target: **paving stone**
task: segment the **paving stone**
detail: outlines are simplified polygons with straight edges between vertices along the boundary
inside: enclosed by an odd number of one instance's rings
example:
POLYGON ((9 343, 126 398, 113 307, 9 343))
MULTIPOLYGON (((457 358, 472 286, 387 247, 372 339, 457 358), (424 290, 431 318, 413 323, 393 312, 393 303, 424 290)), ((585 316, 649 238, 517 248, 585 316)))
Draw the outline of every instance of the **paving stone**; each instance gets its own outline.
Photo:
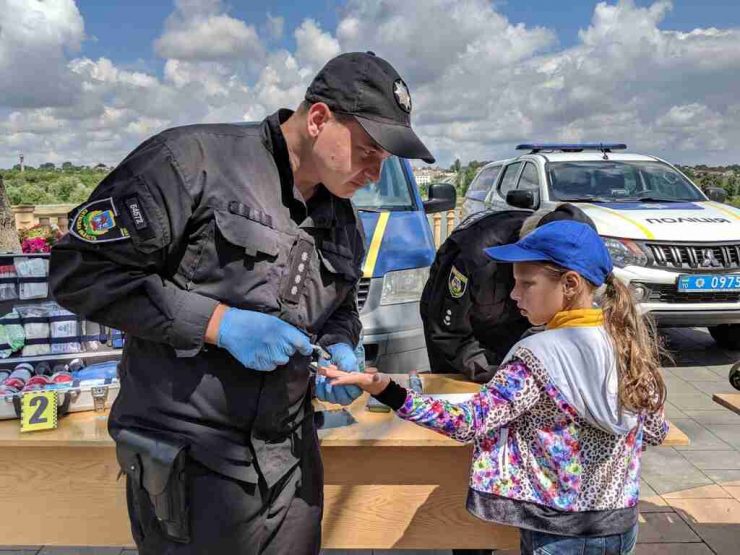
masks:
POLYGON ((682 411, 685 416, 694 420, 705 426, 714 424, 727 425, 735 425, 740 426, 740 415, 723 407, 717 410, 688 410, 682 411))
MULTIPOLYGON (((709 431, 736 449, 740 449, 740 421, 737 425, 719 424, 709 424, 705 426, 709 431)), ((740 415, 735 415, 739 420, 740 420, 740 415)))
POLYGON ((681 410, 670 402, 666 401, 665 406, 665 416, 670 420, 682 418, 688 418, 685 412, 681 410))
POLYGON ((635 555, 713 555, 713 552, 703 543, 660 543, 658 544, 638 544, 635 551, 635 555))
POLYGON ((665 542, 674 543, 697 542, 701 541, 684 520, 674 512, 669 513, 656 513, 640 514, 639 521, 638 543, 652 543, 665 542))
POLYGON ((673 510, 667 503, 648 483, 641 479, 640 481, 639 510, 641 513, 664 512, 671 512, 673 510))
POLYGON ((707 381, 711 382, 715 381, 719 381, 717 374, 702 366, 703 367, 682 367, 672 368, 666 372, 668 372, 675 377, 682 379, 688 382, 696 382, 707 381))
POLYGON ((688 419, 671 419, 671 423, 675 424, 680 430, 686 434, 689 439, 689 444, 684 446, 676 446, 675 449, 679 451, 690 450, 733 450, 733 447, 728 444, 708 430, 706 427, 695 421, 687 418, 688 419))
POLYGON ((702 486, 674 492, 665 493, 661 496, 668 505, 671 499, 712 499, 723 498, 725 499, 732 498, 732 495, 723 488, 716 484, 710 484, 712 485, 702 486))
POLYGON ((728 363, 728 364, 717 365, 713 366, 708 366, 707 369, 714 374, 719 378, 728 382, 729 384, 729 372, 732 364, 728 363))
POLYGON ((669 502, 677 512, 715 553, 719 554, 736 555, 738 551, 738 543, 740 539, 740 501, 733 499, 676 499, 669 502))
POLYGON ((712 481, 722 486, 740 486, 740 470, 705 469, 702 472, 712 481))
POLYGON ((682 379, 676 378, 671 379, 664 379, 666 386, 669 395, 696 394, 697 388, 693 386, 693 382, 689 382, 682 379))
POLYGON ((725 379, 710 381, 694 381, 690 384, 697 389, 711 396, 718 393, 733 393, 737 392, 725 377, 725 379))
POLYGON ((648 449, 643 455, 641 473, 642 479, 656 492, 661 495, 669 492, 682 491, 690 488, 713 484, 712 480, 687 460, 673 448, 666 447, 658 449, 648 449))
POLYGON ((681 454, 692 464, 701 470, 708 469, 729 469, 740 470, 740 452, 734 451, 707 450, 705 451, 682 451, 681 454))
POLYGON ((668 392, 667 399, 680 410, 716 410, 717 405, 710 396, 696 390, 696 393, 692 394, 672 394, 669 390, 668 392))

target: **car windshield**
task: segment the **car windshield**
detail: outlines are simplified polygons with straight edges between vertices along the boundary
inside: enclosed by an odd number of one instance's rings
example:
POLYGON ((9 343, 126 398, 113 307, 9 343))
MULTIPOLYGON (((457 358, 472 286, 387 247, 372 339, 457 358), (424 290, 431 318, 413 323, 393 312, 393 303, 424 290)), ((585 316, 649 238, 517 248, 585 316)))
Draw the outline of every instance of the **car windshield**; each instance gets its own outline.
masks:
POLYGON ((406 178, 398 158, 392 157, 384 162, 381 174, 380 180, 369 185, 356 192, 352 199, 353 204, 360 210, 414 210, 413 198, 406 178))
POLYGON ((552 162, 548 164, 549 184, 549 195, 551 200, 562 201, 585 201, 589 200, 615 202, 644 201, 692 201, 705 200, 704 195, 681 174, 666 164, 655 161, 636 162, 616 161, 584 161, 582 162, 552 162))

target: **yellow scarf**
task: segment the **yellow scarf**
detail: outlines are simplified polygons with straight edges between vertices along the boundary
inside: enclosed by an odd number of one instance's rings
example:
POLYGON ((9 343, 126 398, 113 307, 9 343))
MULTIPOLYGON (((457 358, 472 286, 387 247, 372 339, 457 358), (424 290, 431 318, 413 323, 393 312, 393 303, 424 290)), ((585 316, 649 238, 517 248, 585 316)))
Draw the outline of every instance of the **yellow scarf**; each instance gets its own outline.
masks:
POLYGON ((604 319, 603 310, 594 308, 592 309, 578 309, 558 312, 546 325, 546 330, 570 327, 590 327, 603 325, 604 319))

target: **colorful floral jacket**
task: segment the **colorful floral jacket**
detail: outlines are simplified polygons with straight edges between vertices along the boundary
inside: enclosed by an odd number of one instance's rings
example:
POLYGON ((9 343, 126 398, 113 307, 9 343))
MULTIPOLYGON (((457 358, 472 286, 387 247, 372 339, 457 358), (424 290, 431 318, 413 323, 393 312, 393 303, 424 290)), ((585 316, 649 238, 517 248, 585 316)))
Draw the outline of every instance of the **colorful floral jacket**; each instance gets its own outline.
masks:
POLYGON ((625 435, 614 434, 592 425, 579 415, 552 382, 540 361, 527 349, 517 348, 509 362, 500 368, 492 380, 467 402, 454 404, 408 391, 405 402, 397 412, 400 417, 441 433, 461 442, 475 443, 470 482, 471 489, 516 500, 526 501, 565 511, 605 510, 632 507, 638 503, 640 460, 643 444, 659 445, 669 429, 662 413, 638 417, 636 426, 625 435))

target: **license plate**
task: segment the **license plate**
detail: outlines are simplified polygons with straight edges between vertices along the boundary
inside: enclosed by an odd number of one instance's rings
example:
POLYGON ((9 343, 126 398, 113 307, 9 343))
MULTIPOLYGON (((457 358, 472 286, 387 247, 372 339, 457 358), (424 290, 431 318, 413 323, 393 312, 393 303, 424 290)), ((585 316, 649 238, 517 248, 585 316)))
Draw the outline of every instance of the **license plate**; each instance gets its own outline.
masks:
POLYGON ((696 292, 738 291, 740 291, 740 274, 727 274, 723 275, 719 274, 710 275, 680 275, 677 284, 678 291, 687 293, 696 292))

